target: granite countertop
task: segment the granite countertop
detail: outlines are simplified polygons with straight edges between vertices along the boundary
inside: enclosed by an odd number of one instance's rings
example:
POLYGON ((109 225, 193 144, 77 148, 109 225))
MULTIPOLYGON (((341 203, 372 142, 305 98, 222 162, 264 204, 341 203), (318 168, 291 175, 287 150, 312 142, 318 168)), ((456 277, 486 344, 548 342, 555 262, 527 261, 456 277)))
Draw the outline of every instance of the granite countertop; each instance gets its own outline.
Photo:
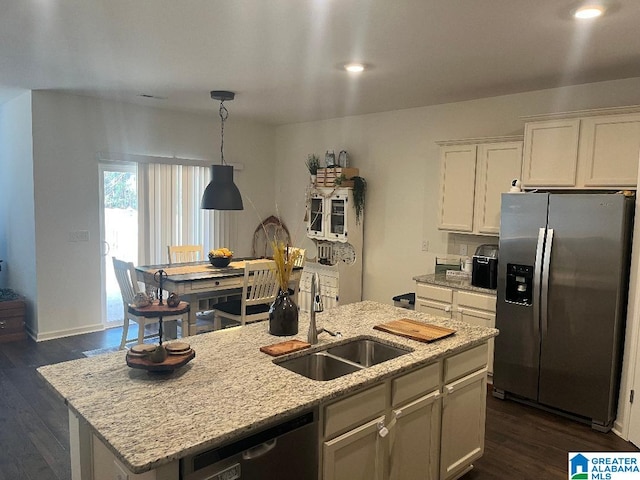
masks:
POLYGON ((424 283, 447 287, 457 289, 466 290, 474 292, 492 295, 496 296, 496 289, 491 289, 472 286, 469 280, 461 280, 447 279, 445 274, 428 274, 413 277, 413 280, 420 283, 424 283))
POLYGON ((286 357, 299 356, 324 346, 358 336, 374 337, 384 342, 410 347, 414 352, 330 381, 314 381, 274 364, 274 358, 259 351, 259 347, 294 338, 306 341, 309 317, 301 315, 298 335, 291 337, 276 337, 267 333, 267 322, 187 337, 197 356, 189 363, 167 376, 151 375, 143 370, 128 368, 123 351, 41 367, 37 371, 64 399, 70 408, 86 421, 96 434, 132 473, 142 473, 201 450, 222 444, 330 400, 480 343, 499 334, 496 330, 369 301, 339 307, 317 314, 318 326, 342 332, 342 339, 320 333, 319 343, 304 351, 291 354, 286 357), (427 344, 372 329, 374 325, 401 318, 410 318, 457 329, 453 336, 427 344))

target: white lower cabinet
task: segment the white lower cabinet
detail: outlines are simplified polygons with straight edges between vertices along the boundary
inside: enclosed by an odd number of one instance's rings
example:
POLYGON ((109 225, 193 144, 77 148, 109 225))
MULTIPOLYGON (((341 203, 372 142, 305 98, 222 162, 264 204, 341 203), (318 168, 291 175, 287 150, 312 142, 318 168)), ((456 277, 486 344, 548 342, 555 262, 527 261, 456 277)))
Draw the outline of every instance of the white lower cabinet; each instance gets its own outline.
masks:
POLYGON ((481 457, 484 451, 487 383, 486 369, 482 369, 459 380, 445 385, 442 400, 442 423, 440 470, 440 480, 445 480, 457 478, 470 470, 471 463, 481 457))
POLYGON ((361 479, 384 480, 384 471, 383 459, 380 454, 386 444, 386 439, 380 435, 380 429, 384 423, 385 417, 381 416, 363 424, 331 440, 324 442, 323 447, 323 468, 325 480, 348 480, 361 479))
MULTIPOLYGON (((438 286, 417 282, 416 289, 415 310, 421 312, 456 320, 464 321, 471 324, 491 328, 495 328, 496 304, 496 295, 473 292, 452 288, 438 286)), ((488 343, 488 351, 487 366, 489 375, 493 375, 494 340, 490 339, 488 343)))
POLYGON ((397 409, 393 409, 393 418, 397 421, 392 427, 390 437, 389 478, 393 480, 413 479, 418 480, 438 480, 438 462, 440 450, 440 432, 441 392, 437 390, 397 409))
POLYGON ((486 369, 487 347, 486 343, 391 379, 366 390, 329 404, 323 407, 322 443, 322 480, 374 479, 379 480, 447 480, 455 478, 472 468, 472 462, 481 456, 484 450, 484 431, 486 408, 486 369))

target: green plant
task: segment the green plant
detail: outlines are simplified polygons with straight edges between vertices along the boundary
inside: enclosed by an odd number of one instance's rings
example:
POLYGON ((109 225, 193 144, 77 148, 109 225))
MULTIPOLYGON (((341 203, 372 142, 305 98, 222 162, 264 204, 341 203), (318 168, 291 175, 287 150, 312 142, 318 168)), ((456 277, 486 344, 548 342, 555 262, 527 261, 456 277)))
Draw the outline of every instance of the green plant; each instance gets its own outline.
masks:
POLYGON ((320 166, 320 161, 318 156, 314 154, 309 154, 305 163, 311 175, 316 175, 317 171, 320 166))
POLYGON ((366 181, 363 177, 355 176, 350 179, 354 181, 353 193, 354 201, 354 206, 356 217, 356 224, 359 224, 361 216, 364 210, 365 200, 367 185, 366 181))
POLYGON ((345 174, 341 174, 341 175, 337 177, 334 181, 335 186, 341 186, 343 182, 347 180, 345 174))

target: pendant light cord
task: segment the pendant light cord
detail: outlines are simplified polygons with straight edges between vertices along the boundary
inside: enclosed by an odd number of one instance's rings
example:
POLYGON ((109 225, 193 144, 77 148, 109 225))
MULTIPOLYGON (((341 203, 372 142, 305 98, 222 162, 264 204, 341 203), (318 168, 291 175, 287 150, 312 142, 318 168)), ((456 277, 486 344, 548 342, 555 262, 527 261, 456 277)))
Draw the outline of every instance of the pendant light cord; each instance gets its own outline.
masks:
POLYGON ((224 105, 224 100, 221 100, 220 105, 219 111, 219 115, 221 119, 221 144, 220 148, 221 152, 221 161, 222 165, 226 165, 224 158, 224 126, 229 114, 227 109, 224 105))

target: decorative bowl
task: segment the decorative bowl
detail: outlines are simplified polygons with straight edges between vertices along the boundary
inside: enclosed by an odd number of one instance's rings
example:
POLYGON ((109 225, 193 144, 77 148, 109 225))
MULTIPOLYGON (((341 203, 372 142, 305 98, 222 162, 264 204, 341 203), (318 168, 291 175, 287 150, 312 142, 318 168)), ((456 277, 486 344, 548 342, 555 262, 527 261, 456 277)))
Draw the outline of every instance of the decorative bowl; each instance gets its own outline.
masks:
POLYGON ((231 256, 227 257, 221 257, 217 256, 209 255, 209 259, 211 264, 215 267, 222 268, 229 266, 230 263, 232 258, 231 256))

